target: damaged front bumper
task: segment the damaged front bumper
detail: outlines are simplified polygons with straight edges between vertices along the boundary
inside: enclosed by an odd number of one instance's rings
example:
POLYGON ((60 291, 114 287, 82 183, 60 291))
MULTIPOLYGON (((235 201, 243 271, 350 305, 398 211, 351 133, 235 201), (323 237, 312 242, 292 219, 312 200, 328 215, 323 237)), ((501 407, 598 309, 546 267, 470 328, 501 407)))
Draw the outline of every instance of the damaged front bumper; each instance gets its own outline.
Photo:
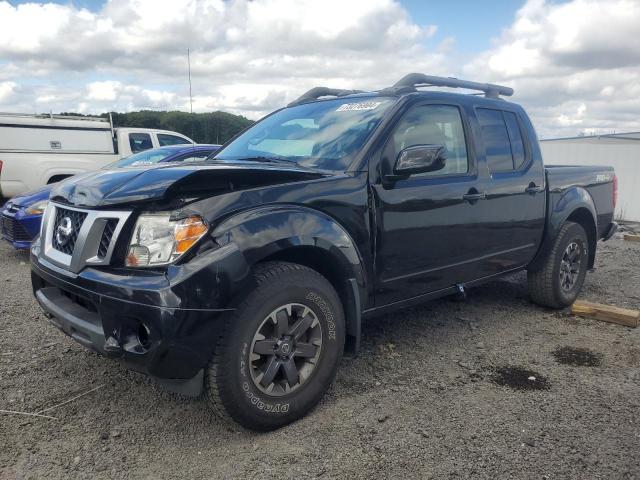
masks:
MULTIPOLYGON (((129 367, 154 377, 171 390, 188 395, 199 395, 202 388, 203 373, 212 355, 221 324, 221 317, 232 309, 198 305, 197 299, 203 296, 200 277, 208 271, 181 272, 171 281, 166 272, 139 271, 107 272, 93 268, 86 268, 78 274, 72 274, 39 257, 36 247, 31 250, 32 282, 34 295, 52 324, 84 346, 109 357, 121 360, 129 367)), ((216 298, 211 291, 209 298, 216 298)))

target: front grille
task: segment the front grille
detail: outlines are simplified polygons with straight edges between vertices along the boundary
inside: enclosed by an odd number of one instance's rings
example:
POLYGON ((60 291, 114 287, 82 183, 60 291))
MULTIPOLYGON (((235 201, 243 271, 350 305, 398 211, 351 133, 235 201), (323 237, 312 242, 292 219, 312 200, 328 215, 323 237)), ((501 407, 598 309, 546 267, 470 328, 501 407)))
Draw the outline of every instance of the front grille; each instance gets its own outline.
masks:
POLYGON ((15 221, 13 218, 3 215, 2 215, 1 219, 1 223, 2 235, 10 241, 14 241, 14 227, 15 221))
POLYGON ((12 217, 3 215, 1 217, 1 227, 2 235, 10 241, 12 242, 17 241, 31 241, 32 239, 28 232, 24 228, 23 226, 12 217))
POLYGON ((114 233, 118 223, 118 219, 108 219, 103 232, 98 249, 98 253, 97 254, 98 258, 104 258, 106 255, 114 233))
POLYGON ((78 273, 88 266, 104 266, 110 264, 113 248, 122 229, 132 212, 115 210, 111 211, 86 209, 80 210, 51 202, 48 207, 43 219, 42 229, 43 235, 43 257, 58 266, 74 273, 78 273))
POLYGON ((81 227, 88 213, 74 210, 70 210, 58 207, 56 210, 52 235, 52 246, 57 250, 68 255, 72 255, 78 236, 81 227), (64 235, 63 231, 68 218, 70 222, 70 231, 68 235, 64 235), (60 226, 64 227, 58 231, 60 226))

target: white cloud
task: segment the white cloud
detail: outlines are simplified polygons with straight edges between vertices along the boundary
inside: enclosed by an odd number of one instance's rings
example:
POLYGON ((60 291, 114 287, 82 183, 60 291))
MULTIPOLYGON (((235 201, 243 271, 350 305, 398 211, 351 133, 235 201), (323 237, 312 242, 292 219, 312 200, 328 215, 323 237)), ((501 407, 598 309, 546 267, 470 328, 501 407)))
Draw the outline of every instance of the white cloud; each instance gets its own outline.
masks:
POLYGON ((518 12, 512 25, 503 32, 495 47, 474 59, 464 70, 469 75, 484 75, 491 81, 507 83, 516 89, 514 100, 523 103, 529 110, 540 133, 545 137, 573 135, 585 130, 600 132, 631 130, 640 130, 640 115, 631 113, 640 111, 640 3, 636 0, 575 0, 557 4, 540 0, 529 0, 518 12))
POLYGON ((17 84, 14 82, 8 81, 0 82, 0 102, 6 102, 11 101, 15 91, 17 84))
POLYGON ((148 108, 188 110, 189 105, 186 60, 186 49, 190 47, 195 111, 225 110, 255 118, 281 106, 315 85, 368 89, 385 87, 411 71, 456 76, 508 84, 516 89, 514 100, 526 106, 542 136, 574 135, 581 131, 640 130, 640 0, 571 0, 560 3, 541 0, 528 0, 489 50, 468 59, 460 56, 456 39, 442 26, 418 24, 396 0, 171 0, 110 0, 96 13, 72 5, 0 3, 0 111, 73 111, 94 112, 148 108))
MULTIPOLYGON (((371 88, 384 87, 412 68, 444 74, 444 53, 427 51, 422 43, 436 35, 435 25, 417 25, 395 0, 325 1, 301 0, 176 0, 159 2, 152 0, 111 0, 98 12, 94 13, 71 6, 28 4, 15 6, 0 1, 0 58, 15 70, 7 80, 18 81, 28 78, 31 84, 40 82, 39 90, 54 88, 57 94, 37 92, 38 100, 51 99, 51 108, 77 109, 82 107, 95 112, 117 108, 184 108, 188 103, 186 49, 191 47, 194 105, 198 110, 225 109, 255 117, 262 115, 317 84, 371 88)), ((20 105, 29 106, 34 102, 24 95, 20 105)), ((1 108, 11 108, 11 104, 3 102, 1 108)))
POLYGON ((121 82, 115 81, 101 81, 99 82, 93 82, 87 85, 87 99, 98 101, 114 101, 118 96, 118 92, 122 87, 121 82))
POLYGON ((88 84, 86 88, 86 94, 82 97, 93 102, 114 105, 118 109, 128 110, 134 108, 143 108, 147 109, 162 108, 175 108, 176 94, 171 92, 162 91, 144 88, 133 85, 125 85, 121 82, 117 81, 96 81, 88 84))

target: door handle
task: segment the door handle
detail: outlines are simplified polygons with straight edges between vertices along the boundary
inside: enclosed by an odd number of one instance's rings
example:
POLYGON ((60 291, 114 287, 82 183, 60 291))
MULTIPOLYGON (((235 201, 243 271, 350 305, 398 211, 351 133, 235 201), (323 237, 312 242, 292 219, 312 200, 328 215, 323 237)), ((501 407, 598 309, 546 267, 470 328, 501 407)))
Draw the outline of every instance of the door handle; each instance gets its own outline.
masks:
POLYGON ((482 192, 479 192, 475 189, 470 189, 469 192, 463 195, 463 200, 472 203, 486 198, 486 193, 482 192))
POLYGON ((538 186, 533 182, 529 184, 529 185, 525 190, 525 192, 532 195, 544 191, 544 187, 542 186, 538 186))

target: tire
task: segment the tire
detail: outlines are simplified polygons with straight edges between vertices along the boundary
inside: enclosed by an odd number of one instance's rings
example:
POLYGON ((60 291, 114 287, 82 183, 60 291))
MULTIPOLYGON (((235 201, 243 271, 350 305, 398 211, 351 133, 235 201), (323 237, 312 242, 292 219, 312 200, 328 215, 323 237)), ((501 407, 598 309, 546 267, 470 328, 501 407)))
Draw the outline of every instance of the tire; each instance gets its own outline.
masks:
POLYGON ((576 299, 582 288, 588 268, 589 248, 588 238, 584 229, 581 225, 573 222, 566 222, 561 228, 553 246, 543 264, 540 268, 534 271, 529 270, 527 275, 529 293, 532 301, 541 306, 559 309, 571 305, 576 299), (577 264, 571 261, 572 256, 571 251, 577 264), (577 251, 573 246, 577 246, 577 251))
POLYGON ((316 271, 297 264, 282 262, 269 262, 257 266, 254 274, 257 285, 227 318, 205 376, 205 392, 209 404, 217 415, 225 419, 234 421, 251 430, 266 431, 276 429, 299 419, 316 406, 334 379, 343 353, 345 337, 345 323, 343 309, 337 293, 328 281, 316 271), (295 379, 295 369, 298 373, 297 382, 290 380, 295 379))

